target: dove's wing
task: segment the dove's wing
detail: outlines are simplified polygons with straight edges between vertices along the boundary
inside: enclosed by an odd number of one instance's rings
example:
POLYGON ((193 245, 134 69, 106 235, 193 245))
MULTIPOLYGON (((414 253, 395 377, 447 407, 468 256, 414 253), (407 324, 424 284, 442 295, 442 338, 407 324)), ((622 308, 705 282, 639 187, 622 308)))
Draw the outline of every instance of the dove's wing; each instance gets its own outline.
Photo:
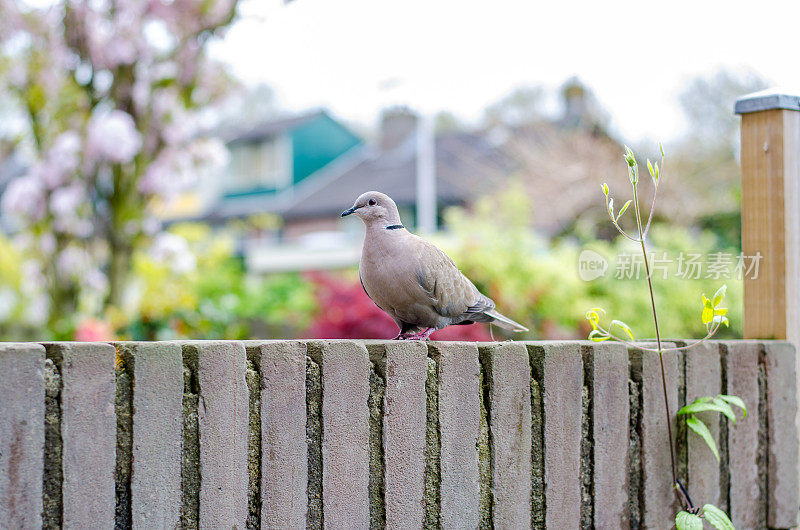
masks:
POLYGON ((468 319, 469 315, 476 314, 493 309, 495 305, 493 301, 480 293, 468 278, 462 274, 450 257, 433 244, 414 236, 414 242, 419 258, 418 267, 416 273, 418 283, 435 312, 443 317, 451 319, 453 323, 468 319))

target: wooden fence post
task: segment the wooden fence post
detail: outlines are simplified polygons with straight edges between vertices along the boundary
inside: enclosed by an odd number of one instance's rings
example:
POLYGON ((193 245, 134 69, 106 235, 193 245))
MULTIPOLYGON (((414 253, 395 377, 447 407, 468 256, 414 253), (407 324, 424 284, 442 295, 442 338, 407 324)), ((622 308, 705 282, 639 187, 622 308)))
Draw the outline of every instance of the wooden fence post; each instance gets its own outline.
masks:
MULTIPOLYGON (((744 96, 736 101, 735 112, 742 116, 741 132, 742 202, 742 251, 745 256, 762 256, 758 277, 744 276, 744 338, 775 339, 786 339, 794 344, 796 351, 800 350, 800 95, 786 93, 776 88, 744 96)), ((796 420, 800 426, 800 413, 796 420)), ((795 374, 800 374, 796 365, 795 374)))
POLYGON ((754 261, 758 261, 758 276, 754 270, 744 278, 744 338, 771 339, 788 339, 797 347, 800 343, 800 95, 791 95, 774 89, 743 96, 736 102, 735 113, 742 115, 741 132, 742 199, 742 248, 744 256, 757 256, 745 261, 745 270, 754 261))

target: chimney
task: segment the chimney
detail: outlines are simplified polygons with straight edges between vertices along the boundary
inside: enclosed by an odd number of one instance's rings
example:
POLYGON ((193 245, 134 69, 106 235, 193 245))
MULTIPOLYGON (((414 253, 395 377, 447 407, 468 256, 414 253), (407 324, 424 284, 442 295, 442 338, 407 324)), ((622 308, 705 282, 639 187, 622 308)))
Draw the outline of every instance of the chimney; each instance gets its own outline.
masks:
POLYGON ((395 107, 384 110, 381 117, 380 140, 380 145, 381 149, 386 150, 392 149, 398 146, 410 136, 415 133, 417 126, 418 116, 407 107, 395 107))
POLYGON ((562 95, 564 103, 564 114, 561 121, 563 126, 570 127, 577 127, 586 124, 589 112, 586 89, 577 78, 572 77, 562 86, 562 95))

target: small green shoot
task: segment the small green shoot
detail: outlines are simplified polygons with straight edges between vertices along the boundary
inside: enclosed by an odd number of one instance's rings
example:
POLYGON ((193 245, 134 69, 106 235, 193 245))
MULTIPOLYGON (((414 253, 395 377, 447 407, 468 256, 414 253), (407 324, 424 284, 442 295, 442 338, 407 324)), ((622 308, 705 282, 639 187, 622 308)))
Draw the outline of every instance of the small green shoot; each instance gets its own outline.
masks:
POLYGON ((681 511, 676 515, 675 522, 675 526, 677 530, 703 530, 703 521, 704 519, 717 530, 736 530, 726 513, 713 505, 705 503, 700 514, 691 513, 686 511, 681 511))
POLYGON ((696 433, 705 441, 719 463, 720 458, 715 440, 708 428, 695 414, 705 412, 716 412, 725 415, 732 423, 736 423, 736 416, 731 404, 741 409, 743 413, 743 418, 746 417, 747 412, 742 399, 736 396, 730 396, 721 394, 714 397, 707 396, 698 398, 692 403, 681 408, 677 413, 679 415, 687 415, 686 425, 696 433))
MULTIPOLYGON (((666 348, 662 345, 649 262, 646 249, 646 242, 653 215, 664 162, 664 149, 660 143, 661 164, 647 160, 647 166, 654 188, 649 215, 643 220, 638 193, 638 163, 632 150, 626 146, 624 155, 633 198, 627 201, 615 216, 614 209, 614 200, 606 183, 601 186, 606 203, 607 212, 611 222, 621 235, 641 246, 643 261, 647 275, 657 348, 648 348, 636 343, 632 329, 624 322, 614 319, 605 327, 601 324, 600 315, 606 312, 600 308, 593 308, 586 312, 586 319, 592 328, 587 338, 595 342, 612 341, 623 343, 633 348, 658 353, 661 359, 662 381, 666 385, 663 362, 664 352, 686 350, 713 337, 722 325, 728 327, 727 308, 722 306, 727 288, 724 284, 709 299, 704 293, 701 297, 702 305, 700 320, 706 328, 706 336, 688 346, 666 348), (629 233, 620 226, 619 222, 632 203, 637 231, 629 233)), ((671 416, 668 402, 664 399, 672 468, 672 482, 684 508, 676 515, 675 524, 678 530, 703 530, 704 519, 718 530, 734 530, 729 518, 722 510, 708 503, 702 509, 694 507, 687 493, 678 480, 675 452, 672 442, 671 416)), ((733 406, 740 408, 744 418, 747 413, 743 400, 739 397, 719 394, 713 397, 702 397, 680 409, 677 414, 686 416, 686 425, 704 440, 718 461, 720 457, 715 439, 707 426, 696 414, 707 412, 716 412, 724 415, 733 423, 737 422, 733 406)), ((665 399, 668 390, 664 387, 665 399)))

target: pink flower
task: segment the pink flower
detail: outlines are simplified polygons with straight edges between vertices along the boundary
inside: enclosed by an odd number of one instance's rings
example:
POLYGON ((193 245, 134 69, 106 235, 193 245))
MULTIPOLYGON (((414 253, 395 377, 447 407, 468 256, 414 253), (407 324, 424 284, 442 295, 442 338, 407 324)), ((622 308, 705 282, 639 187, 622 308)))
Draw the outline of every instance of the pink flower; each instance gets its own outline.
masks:
POLYGON ((164 232, 156 236, 150 251, 152 258, 156 261, 167 265, 176 273, 181 274, 191 272, 196 269, 196 259, 187 242, 183 237, 168 232, 164 232))
POLYGON ((56 261, 58 273, 63 277, 82 275, 85 271, 88 264, 88 257, 83 250, 70 245, 58 255, 56 261))
POLYGON ((11 181, 2 197, 2 202, 0 206, 4 212, 20 218, 30 218, 34 220, 40 219, 44 216, 46 208, 45 201, 45 192, 42 180, 33 173, 15 179, 11 181))
POLYGON ((50 199, 50 209, 54 216, 59 217, 75 217, 79 206, 85 201, 85 192, 79 184, 74 184, 70 186, 59 188, 52 192, 50 199))
POLYGON ((119 163, 126 163, 131 161, 141 148, 142 144, 141 136, 137 130, 133 118, 125 112, 120 110, 113 110, 109 112, 99 111, 93 115, 88 126, 87 153, 93 158, 119 163))
POLYGON ((96 69, 107 69, 112 70, 120 65, 132 64, 136 61, 145 45, 141 33, 142 14, 144 6, 136 6, 142 2, 119 2, 115 7, 113 16, 109 13, 99 13, 93 10, 87 11, 84 16, 86 36, 88 41, 91 60, 96 69))
POLYGON ((179 150, 169 149, 164 150, 161 154, 148 168, 145 174, 139 183, 139 190, 144 193, 151 193, 160 195, 166 198, 170 198, 195 183, 197 178, 195 161, 191 153, 185 148, 179 150))
POLYGON ((228 149, 222 141, 217 138, 199 138, 187 147, 194 158, 196 166, 200 169, 205 169, 209 171, 218 171, 224 169, 229 162, 230 156, 228 149))
POLYGON ((73 234, 82 237, 88 236, 91 232, 92 224, 86 219, 82 218, 82 206, 87 203, 88 198, 85 190, 79 182, 68 186, 59 188, 52 192, 50 199, 50 210, 54 217, 53 226, 57 231, 73 234))
POLYGON ((87 286, 97 292, 105 292, 108 287, 108 281, 106 276, 98 268, 91 268, 86 274, 84 279, 87 286))
POLYGON ((95 319, 86 319, 79 324, 75 331, 75 341, 92 342, 102 342, 112 340, 114 339, 114 335, 110 325, 108 323, 95 319))
POLYGON ((81 147, 81 140, 80 135, 75 131, 69 130, 60 134, 55 140, 52 147, 47 154, 47 163, 49 170, 53 175, 58 174, 57 182, 50 182, 45 177, 45 181, 50 189, 60 184, 63 180, 63 177, 72 173, 77 169, 80 162, 81 147))

